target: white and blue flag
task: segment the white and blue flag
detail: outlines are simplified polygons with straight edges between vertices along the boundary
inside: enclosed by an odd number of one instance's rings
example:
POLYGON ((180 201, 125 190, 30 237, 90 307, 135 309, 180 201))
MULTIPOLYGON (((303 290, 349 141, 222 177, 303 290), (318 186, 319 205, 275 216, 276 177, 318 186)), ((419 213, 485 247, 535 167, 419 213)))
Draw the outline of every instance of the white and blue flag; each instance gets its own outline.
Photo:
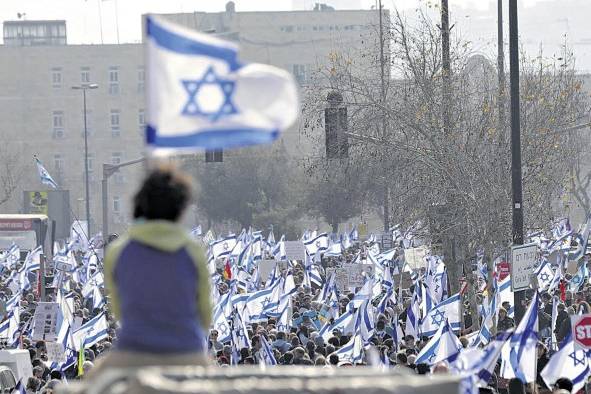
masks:
POLYGON ((73 339, 74 343, 78 348, 75 350, 79 351, 83 346, 85 349, 90 347, 109 336, 108 332, 109 326, 106 317, 105 312, 102 312, 73 332, 73 339))
POLYGON ((232 235, 227 237, 220 240, 214 242, 210 245, 210 249, 213 256, 216 259, 220 257, 228 256, 232 251, 236 245, 237 241, 236 236, 232 235))
POLYGON ((271 142, 277 138, 280 131, 286 129, 296 121, 299 111, 299 103, 296 83, 290 74, 280 69, 262 64, 244 64, 238 60, 238 47, 234 44, 175 24, 150 14, 146 19, 146 35, 145 40, 147 64, 147 116, 146 141, 149 147, 157 149, 218 149, 245 146, 271 142))
POLYGON ((260 362, 265 365, 277 365, 277 362, 274 356, 272 348, 263 335, 260 335, 261 347, 260 351, 259 352, 260 358, 260 362))
POLYGON ((542 378, 548 387, 552 387, 558 378, 567 378, 571 380, 573 384, 573 388, 571 392, 575 393, 584 387, 591 370, 588 356, 585 350, 576 346, 570 334, 558 352, 553 355, 540 374, 542 378))
POLYGON ((424 317, 421 325, 422 331, 422 335, 429 337, 436 333, 443 323, 447 320, 448 324, 450 325, 451 329, 456 331, 461 328, 460 309, 460 304, 461 298, 459 292, 433 307, 424 317))
POLYGON ((510 340, 503 346, 501 357, 502 361, 501 368, 501 376, 506 379, 518 378, 524 383, 530 383, 536 381, 537 372, 536 368, 538 332, 538 310, 539 308, 538 293, 536 292, 525 314, 513 334, 510 340))
POLYGON ((453 330, 448 321, 446 319, 440 326, 434 335, 417 356, 416 360, 416 364, 423 363, 433 365, 439 362, 444 361, 452 362, 456 359, 462 349, 462 345, 457 336, 453 332, 453 330))
POLYGON ((41 183, 56 189, 60 186, 56 183, 49 173, 42 164, 40 160, 35 156, 35 160, 37 168, 41 183))
POLYGON ((309 256, 313 256, 319 252, 323 252, 327 250, 329 246, 329 238, 327 233, 322 233, 318 235, 305 241, 304 240, 304 245, 309 256))

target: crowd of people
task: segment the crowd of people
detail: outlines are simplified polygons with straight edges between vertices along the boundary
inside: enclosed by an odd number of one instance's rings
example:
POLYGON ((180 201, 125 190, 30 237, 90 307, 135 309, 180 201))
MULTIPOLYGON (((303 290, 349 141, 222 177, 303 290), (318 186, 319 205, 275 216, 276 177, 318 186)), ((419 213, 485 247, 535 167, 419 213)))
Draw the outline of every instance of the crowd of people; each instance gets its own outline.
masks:
POLYGON ((576 392, 584 388, 591 369, 585 352, 581 362, 587 368, 577 375, 551 365, 570 342, 570 315, 590 312, 591 288, 589 284, 587 242, 573 249, 570 244, 576 233, 564 224, 547 239, 536 237, 540 256, 535 273, 538 287, 527 290, 524 305, 528 317, 516 323, 514 299, 510 286, 511 277, 476 255, 474 269, 475 281, 467 280, 475 291, 452 294, 443 257, 427 256, 420 267, 412 267, 404 258, 404 249, 414 245, 407 235, 393 231, 394 249, 382 251, 374 236, 360 241, 355 231, 338 236, 308 231, 301 239, 305 254, 304 260, 288 260, 283 242, 251 230, 217 240, 193 232, 193 237, 177 223, 190 198, 190 182, 168 168, 151 172, 133 201, 136 222, 127 235, 107 246, 104 262, 97 253, 99 242, 78 236, 56 250, 55 261, 68 261, 71 270, 57 269, 52 263, 44 302, 58 303, 60 312, 54 340, 65 350, 63 359, 49 360, 46 340, 35 340, 33 318, 40 301, 38 251, 31 251, 22 262, 13 249, 3 253, 0 292, 6 311, 0 330, 0 337, 6 338, 6 347, 29 350, 33 376, 19 383, 29 393, 51 393, 58 383, 93 375, 107 367, 161 364, 171 365, 214 364, 224 368, 239 365, 295 365, 337 368, 368 365, 405 374, 428 374, 451 373, 462 375, 467 392, 532 393, 546 390, 576 392), (335 273, 346 265, 370 265, 372 269, 363 271, 363 284, 354 286, 340 280, 335 273), (504 355, 502 348, 520 348, 519 354, 531 355, 533 345, 535 361, 504 355), (266 278, 262 278, 260 261, 271 258, 278 260, 266 278), (470 293, 478 297, 478 315, 470 314, 470 293), (577 275, 566 273, 567 261, 577 262, 577 275), (536 371, 531 379, 530 363, 536 371), (559 255, 550 263, 549 255, 559 255))

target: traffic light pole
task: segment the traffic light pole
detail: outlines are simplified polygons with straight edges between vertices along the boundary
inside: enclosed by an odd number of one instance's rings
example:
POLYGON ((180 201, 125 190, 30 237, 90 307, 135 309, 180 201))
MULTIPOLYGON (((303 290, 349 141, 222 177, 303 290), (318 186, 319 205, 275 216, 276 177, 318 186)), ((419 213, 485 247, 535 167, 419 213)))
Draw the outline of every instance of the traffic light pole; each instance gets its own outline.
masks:
POLYGON ((143 162, 147 159, 141 158, 121 163, 116 165, 104 163, 103 166, 102 192, 102 213, 103 229, 102 227, 103 240, 107 240, 109 235, 108 232, 109 231, 108 226, 108 179, 114 174, 121 168, 138 163, 143 162))

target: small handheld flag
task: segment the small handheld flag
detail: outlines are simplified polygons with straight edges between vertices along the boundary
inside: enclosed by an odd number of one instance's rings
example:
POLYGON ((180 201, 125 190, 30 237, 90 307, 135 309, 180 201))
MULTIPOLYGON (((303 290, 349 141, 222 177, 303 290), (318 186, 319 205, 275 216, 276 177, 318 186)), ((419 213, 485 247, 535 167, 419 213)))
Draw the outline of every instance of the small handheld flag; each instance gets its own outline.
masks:
POLYGON ((40 160, 35 156, 35 160, 41 183, 57 189, 58 187, 57 183, 56 183, 42 164, 40 160))
POLYGON ((238 59, 238 48, 233 43, 191 30, 151 15, 146 18, 147 96, 147 115, 146 142, 150 148, 162 150, 224 149, 272 142, 278 137, 279 132, 289 127, 296 121, 299 111, 297 86, 292 76, 284 70, 263 64, 243 64, 238 59))

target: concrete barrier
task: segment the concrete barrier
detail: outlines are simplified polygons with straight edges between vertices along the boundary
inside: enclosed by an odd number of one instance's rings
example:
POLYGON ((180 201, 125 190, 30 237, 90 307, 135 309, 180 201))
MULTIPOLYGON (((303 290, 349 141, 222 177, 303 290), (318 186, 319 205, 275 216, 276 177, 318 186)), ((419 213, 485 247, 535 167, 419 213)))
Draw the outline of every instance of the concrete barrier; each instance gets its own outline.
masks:
POLYGON ((391 371, 382 371, 368 367, 340 368, 300 367, 291 366, 287 367, 277 366, 264 370, 254 367, 217 368, 213 367, 154 367, 135 369, 109 370, 91 382, 72 382, 55 390, 59 394, 117 394, 121 393, 138 394, 203 394, 207 393, 218 394, 300 394, 305 393, 328 394, 435 394, 458 394, 459 380, 454 376, 439 375, 431 376, 398 373, 391 371))

